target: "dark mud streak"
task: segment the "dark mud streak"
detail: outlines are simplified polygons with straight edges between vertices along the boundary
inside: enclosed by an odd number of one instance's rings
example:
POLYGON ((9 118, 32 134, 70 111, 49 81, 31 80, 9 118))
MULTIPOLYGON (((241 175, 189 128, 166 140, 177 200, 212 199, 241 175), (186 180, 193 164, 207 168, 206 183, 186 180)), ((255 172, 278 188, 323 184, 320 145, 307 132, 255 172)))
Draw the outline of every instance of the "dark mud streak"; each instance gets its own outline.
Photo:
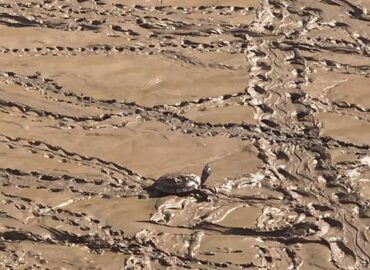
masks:
MULTIPOLYGON (((7 135, 0 134, 0 136, 6 139, 6 141, 10 142, 24 144, 21 146, 29 148, 36 149, 40 146, 45 147, 49 152, 60 156, 59 152, 63 153, 63 157, 72 158, 78 158, 78 160, 87 161, 88 164, 96 164, 104 169, 108 169, 113 170, 118 173, 130 176, 139 176, 138 174, 127 168, 119 164, 115 163, 111 161, 107 161, 96 157, 90 157, 82 155, 63 149, 62 147, 53 145, 42 141, 25 139, 26 138, 14 138, 6 136, 7 135)), ((144 177, 143 179, 148 179, 144 177)))

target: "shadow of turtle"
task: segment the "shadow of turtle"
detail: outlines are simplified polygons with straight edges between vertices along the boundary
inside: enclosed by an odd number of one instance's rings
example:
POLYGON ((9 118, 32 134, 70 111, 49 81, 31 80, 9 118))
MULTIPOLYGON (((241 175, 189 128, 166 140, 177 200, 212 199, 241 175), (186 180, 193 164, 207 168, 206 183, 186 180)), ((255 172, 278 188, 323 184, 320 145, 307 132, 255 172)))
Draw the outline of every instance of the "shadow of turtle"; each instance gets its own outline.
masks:
POLYGON ((197 189, 189 191, 183 192, 174 193, 164 192, 157 189, 154 182, 151 186, 145 187, 142 189, 145 191, 149 198, 161 198, 169 196, 186 197, 192 196, 193 197, 197 200, 197 202, 209 201, 209 197, 207 193, 204 189, 197 189))

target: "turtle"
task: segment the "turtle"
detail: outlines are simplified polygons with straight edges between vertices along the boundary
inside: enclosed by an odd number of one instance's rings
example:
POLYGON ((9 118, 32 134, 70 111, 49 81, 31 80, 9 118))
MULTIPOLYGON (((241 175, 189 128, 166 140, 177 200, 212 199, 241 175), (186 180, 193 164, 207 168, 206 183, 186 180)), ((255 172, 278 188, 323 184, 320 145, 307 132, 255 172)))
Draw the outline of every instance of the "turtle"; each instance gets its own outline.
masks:
POLYGON ((174 173, 166 174, 158 178, 152 186, 155 190, 165 194, 186 194, 194 192, 198 190, 202 187, 210 175, 211 171, 209 164, 206 164, 203 169, 201 176, 193 174, 186 174, 174 173))

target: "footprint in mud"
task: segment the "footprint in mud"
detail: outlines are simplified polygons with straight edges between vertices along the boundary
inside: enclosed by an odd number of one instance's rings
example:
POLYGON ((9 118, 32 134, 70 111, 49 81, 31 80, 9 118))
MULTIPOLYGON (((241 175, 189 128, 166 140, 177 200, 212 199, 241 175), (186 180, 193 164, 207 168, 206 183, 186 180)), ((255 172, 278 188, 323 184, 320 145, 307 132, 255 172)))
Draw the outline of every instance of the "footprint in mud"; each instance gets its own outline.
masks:
POLYGON ((352 250, 350 249, 341 241, 334 240, 329 242, 331 252, 333 261, 336 265, 344 267, 347 269, 356 269, 351 267, 355 267, 356 266, 356 257, 352 250))

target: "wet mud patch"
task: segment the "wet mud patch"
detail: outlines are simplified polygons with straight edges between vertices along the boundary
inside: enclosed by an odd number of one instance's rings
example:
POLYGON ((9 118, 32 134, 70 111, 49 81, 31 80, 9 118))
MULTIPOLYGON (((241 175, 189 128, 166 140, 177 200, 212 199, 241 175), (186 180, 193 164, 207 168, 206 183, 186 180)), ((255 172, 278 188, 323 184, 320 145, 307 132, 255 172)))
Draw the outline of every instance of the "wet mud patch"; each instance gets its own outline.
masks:
POLYGON ((184 115, 188 118, 194 121, 199 122, 211 123, 215 124, 230 123, 244 123, 255 124, 258 122, 254 118, 254 112, 253 108, 247 106, 235 105, 223 107, 213 107, 207 108, 207 106, 204 106, 187 110, 184 115))
POLYGON ((37 58, 21 57, 16 63, 13 58, 7 60, 3 58, 3 67, 7 66, 7 70, 23 74, 27 74, 31 67, 69 89, 74 90, 74 92, 99 99, 115 99, 130 102, 136 102, 143 105, 149 106, 161 104, 171 104, 191 99, 202 98, 213 95, 218 96, 225 94, 230 94, 242 91, 248 78, 244 71, 234 71, 209 69, 205 74, 201 73, 202 68, 177 63, 158 56, 131 56, 114 55, 110 56, 94 55, 63 57, 56 57, 45 56, 37 58))
POLYGON ((316 98, 321 102, 335 104, 339 107, 332 109, 339 109, 342 107, 354 107, 356 104, 360 110, 368 111, 370 104, 368 97, 363 89, 369 84, 370 80, 369 76, 366 74, 348 74, 333 70, 326 70, 319 68, 312 76, 313 82, 305 87, 305 90, 311 97, 316 98))
POLYGON ((323 126, 322 133, 323 136, 331 136, 345 142, 361 145, 365 145, 368 143, 368 139, 370 135, 370 126, 368 121, 363 120, 354 118, 350 116, 346 116, 339 114, 327 112, 323 112, 318 114, 318 119, 322 122, 323 126))

